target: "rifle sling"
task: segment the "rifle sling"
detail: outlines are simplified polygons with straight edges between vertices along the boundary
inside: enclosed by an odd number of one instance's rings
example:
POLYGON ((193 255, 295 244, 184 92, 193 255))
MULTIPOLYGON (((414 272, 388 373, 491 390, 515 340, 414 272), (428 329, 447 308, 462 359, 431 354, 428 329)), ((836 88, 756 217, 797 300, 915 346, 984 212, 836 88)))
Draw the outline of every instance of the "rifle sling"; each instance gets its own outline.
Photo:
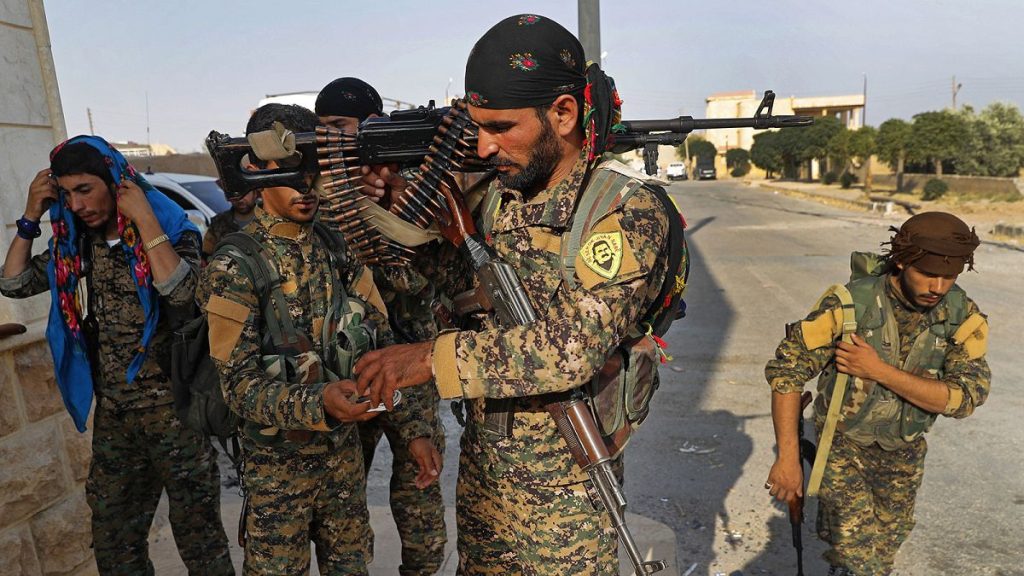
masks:
MULTIPOLYGON (((817 497, 823 477, 825 467, 832 445, 839 418, 840 409, 843 403, 850 376, 839 371, 829 403, 827 414, 815 457, 807 489, 807 496, 817 497)), ((817 308, 826 297, 833 294, 837 296, 841 302, 843 314, 842 341, 852 344, 852 336, 856 331, 856 321, 854 305, 852 296, 847 288, 841 285, 834 285, 828 289, 818 302, 817 308)))

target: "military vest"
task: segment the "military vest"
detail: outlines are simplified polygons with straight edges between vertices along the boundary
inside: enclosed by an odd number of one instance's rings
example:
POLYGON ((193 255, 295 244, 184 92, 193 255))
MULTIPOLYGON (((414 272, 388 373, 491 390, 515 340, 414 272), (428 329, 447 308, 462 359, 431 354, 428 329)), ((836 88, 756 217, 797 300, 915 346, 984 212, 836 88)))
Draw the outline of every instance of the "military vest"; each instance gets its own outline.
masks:
MULTIPOLYGON (((266 320, 260 328, 261 340, 262 365, 268 377, 290 383, 311 385, 350 378, 355 361, 365 352, 376 347, 376 330, 367 320, 368 302, 346 291, 339 273, 344 264, 340 259, 345 250, 344 240, 319 222, 313 224, 314 234, 320 238, 326 249, 333 282, 332 298, 323 323, 319 349, 313 346, 309 337, 298 333, 292 321, 281 287, 280 277, 275 258, 265 248, 256 254, 236 250, 227 252, 240 264, 243 273, 252 279, 258 294, 269 294, 265 302, 261 301, 263 316, 266 320), (269 282, 269 288, 261 289, 262 282, 269 282)), ((250 421, 244 421, 241 427, 243 435, 264 446, 300 445, 315 437, 315 433, 303 434, 290 434, 277 428, 250 421)))
MULTIPOLYGON (((940 303, 927 312, 928 328, 915 338, 905 360, 901 363, 900 338, 892 302, 886 292, 887 276, 868 276, 853 280, 846 286, 852 296, 857 327, 855 332, 876 350, 884 361, 916 376, 937 379, 942 379, 946 354, 952 344, 953 335, 966 318, 967 300, 965 292, 955 285, 940 303)), ((852 377, 841 410, 837 430, 856 443, 867 446, 876 443, 886 450, 894 450, 904 447, 928 431, 936 419, 937 414, 925 411, 873 381, 852 377)), ((819 376, 816 412, 822 416, 826 411, 836 382, 837 373, 835 362, 830 362, 819 376)))
MULTIPOLYGON (((667 247, 668 264, 662 287, 639 321, 622 340, 606 363, 585 387, 597 422, 608 445, 615 448, 614 457, 624 448, 632 433, 647 417, 651 400, 659 385, 658 366, 666 356, 660 336, 666 332, 673 321, 683 316, 682 297, 685 291, 689 268, 689 261, 683 233, 683 221, 675 204, 663 189, 649 181, 649 177, 633 170, 618 161, 611 160, 600 163, 592 172, 586 186, 579 196, 570 227, 561 233, 560 252, 560 274, 566 287, 572 289, 578 284, 575 272, 576 258, 592 226, 624 205, 635 192, 646 187, 664 204, 668 218, 667 247)), ((484 427, 484 431, 511 436, 511 410, 515 399, 488 399, 484 427)), ((493 182, 481 204, 479 230, 487 236, 493 228, 501 198, 497 187, 493 182)))

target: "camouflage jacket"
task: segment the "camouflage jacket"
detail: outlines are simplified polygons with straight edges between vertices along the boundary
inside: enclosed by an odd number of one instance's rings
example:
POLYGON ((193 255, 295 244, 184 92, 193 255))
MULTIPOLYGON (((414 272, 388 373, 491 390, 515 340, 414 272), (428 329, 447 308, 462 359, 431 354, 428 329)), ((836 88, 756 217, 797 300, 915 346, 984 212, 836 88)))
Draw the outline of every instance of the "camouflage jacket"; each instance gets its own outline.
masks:
MULTIPOLYGON (((324 412, 322 392, 327 383, 320 361, 325 322, 331 322, 325 333, 333 333, 337 319, 326 319, 333 291, 339 289, 359 297, 370 304, 366 315, 376 327, 378 346, 389 345, 392 339, 383 305, 368 269, 359 264, 348 250, 337 256, 341 286, 334 286, 327 249, 309 224, 300 224, 273 216, 257 207, 255 220, 245 229, 274 256, 281 275, 282 290, 297 333, 307 349, 303 359, 304 382, 291 383, 268 376, 263 367, 261 345, 264 339, 261 307, 252 282, 229 255, 215 256, 205 270, 197 296, 210 318, 211 355, 217 364, 227 404, 245 420, 284 430, 311 430, 336 433, 335 439, 346 436, 351 428, 336 421, 324 412)), ((378 417, 390 419, 406 441, 431 434, 430 427, 418 417, 419 407, 415 401, 403 401, 395 410, 378 417)))
MULTIPOLYGON (((806 382, 818 375, 829 365, 834 362, 835 344, 841 333, 841 320, 837 322, 841 306, 837 297, 833 295, 828 297, 802 321, 789 325, 786 336, 778 346, 774 358, 767 363, 765 370, 766 378, 773 391, 781 393, 801 392, 806 382)), ((945 416, 959 418, 968 416, 987 399, 990 388, 991 373, 985 357, 984 345, 969 339, 961 343, 951 342, 945 358, 941 380, 950 390, 950 400, 943 412, 945 416)), ((928 314, 918 311, 885 277, 886 294, 890 300, 897 324, 900 342, 900 365, 905 362, 914 342, 921 333, 931 328, 928 314)), ((816 418, 823 421, 827 405, 818 401, 815 405, 816 418)), ((968 298, 966 317, 980 312, 976 304, 968 298)))
MULTIPOLYGON (((121 245, 109 246, 102 235, 87 232, 88 236, 92 270, 87 277, 89 300, 88 307, 93 311, 100 330, 87 335, 90 345, 95 346, 93 368, 94 390, 99 402, 109 409, 116 411, 141 409, 173 403, 170 379, 160 365, 169 366, 173 318, 183 319, 192 317, 195 291, 199 275, 199 235, 192 232, 185 232, 174 247, 181 259, 178 267, 167 281, 153 284, 159 294, 160 312, 159 322, 140 372, 133 384, 126 383, 126 370, 135 355, 144 330, 145 318, 137 293, 134 278, 121 245)), ((46 268, 51 259, 48 250, 32 258, 29 268, 17 277, 0 280, 0 292, 11 298, 23 298, 49 291, 46 268)))
POLYGON ((233 209, 229 209, 213 217, 203 238, 202 251, 204 259, 208 259, 215 251, 217 245, 222 238, 228 234, 242 230, 234 217, 233 209))
MULTIPOLYGON (((668 216, 659 200, 647 188, 640 188, 626 203, 593 225, 590 234, 621 234, 621 243, 615 255, 616 265, 602 276, 578 260, 576 288, 567 288, 560 276, 560 237, 570 226, 587 165, 581 160, 563 181, 527 200, 514 190, 503 190, 502 201, 495 210, 494 224, 485 238, 499 256, 515 268, 539 319, 530 325, 496 328, 492 318, 485 318, 483 330, 446 333, 435 341, 433 360, 437 386, 443 398, 461 397, 469 400, 470 435, 484 419, 485 399, 513 398, 513 436, 496 441, 506 472, 522 482, 579 482, 586 477, 573 461, 550 415, 542 407, 552 399, 545 394, 573 390, 589 382, 628 332, 633 329, 661 289, 667 265, 668 216)), ((439 257, 436 272, 445 282, 446 293, 455 294, 477 280, 466 264, 439 257)))

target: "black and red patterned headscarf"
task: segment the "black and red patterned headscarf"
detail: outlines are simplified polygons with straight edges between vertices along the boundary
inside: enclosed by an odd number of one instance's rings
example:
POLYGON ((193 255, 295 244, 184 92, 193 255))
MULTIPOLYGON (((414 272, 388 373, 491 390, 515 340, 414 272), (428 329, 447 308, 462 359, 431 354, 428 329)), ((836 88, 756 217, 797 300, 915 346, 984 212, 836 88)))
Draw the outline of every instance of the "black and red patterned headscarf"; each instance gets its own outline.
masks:
POLYGON ((468 58, 465 77, 466 101, 470 105, 488 109, 515 109, 551 104, 559 95, 568 94, 579 96, 583 105, 583 124, 586 136, 585 144, 591 161, 603 153, 610 134, 621 118, 621 103, 612 79, 605 74, 597 64, 586 62, 582 46, 577 38, 558 23, 542 16, 523 14, 507 18, 494 26, 477 41, 468 58))

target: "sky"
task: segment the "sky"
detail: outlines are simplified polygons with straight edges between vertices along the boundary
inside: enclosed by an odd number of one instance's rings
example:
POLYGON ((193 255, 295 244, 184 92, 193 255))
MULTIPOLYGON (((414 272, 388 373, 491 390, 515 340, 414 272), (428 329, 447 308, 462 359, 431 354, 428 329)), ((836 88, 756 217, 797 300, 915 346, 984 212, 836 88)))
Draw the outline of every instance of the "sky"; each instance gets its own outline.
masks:
MULTIPOLYGON (((45 7, 68 136, 89 132, 87 109, 91 109, 95 132, 111 140, 170 144, 180 152, 200 151, 210 129, 241 136, 249 113, 265 95, 318 90, 338 76, 357 76, 373 84, 384 97, 420 103, 463 94, 465 59, 476 40, 492 25, 512 14, 533 13, 554 19, 576 34, 579 26, 576 0, 487 2, 462 0, 353 2, 349 1, 181 0, 47 0, 45 7)), ((953 75, 961 85, 956 101, 979 109, 996 100, 1024 106, 1024 2, 1018 0, 865 0, 851 1, 603 0, 600 14, 603 67, 615 80, 622 98, 624 119, 649 119, 704 115, 706 96, 720 92, 773 89, 779 97, 860 94, 867 78, 867 123, 875 126, 892 117, 909 119, 918 112, 945 108, 951 105, 953 75)))

